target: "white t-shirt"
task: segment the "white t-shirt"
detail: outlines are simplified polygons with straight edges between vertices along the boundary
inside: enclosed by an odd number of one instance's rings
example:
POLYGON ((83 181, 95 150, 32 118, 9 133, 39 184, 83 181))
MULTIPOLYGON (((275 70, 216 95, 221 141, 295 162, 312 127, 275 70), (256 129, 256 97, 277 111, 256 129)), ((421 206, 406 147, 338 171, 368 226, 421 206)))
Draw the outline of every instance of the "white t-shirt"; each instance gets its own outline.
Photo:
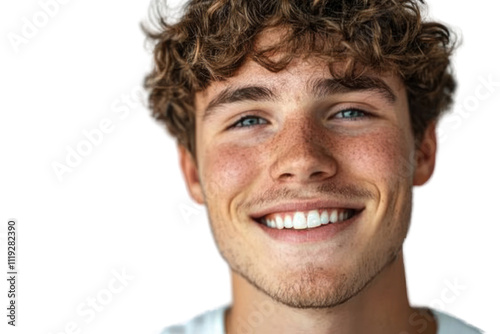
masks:
MULTIPOLYGON (((206 312, 198 316, 183 324, 168 327, 161 332, 161 334, 225 334, 224 319, 224 311, 230 306, 226 305, 225 306, 206 312)), ((456 318, 441 312, 432 309, 431 311, 433 314, 437 322, 437 334, 479 334, 484 332, 456 318)))

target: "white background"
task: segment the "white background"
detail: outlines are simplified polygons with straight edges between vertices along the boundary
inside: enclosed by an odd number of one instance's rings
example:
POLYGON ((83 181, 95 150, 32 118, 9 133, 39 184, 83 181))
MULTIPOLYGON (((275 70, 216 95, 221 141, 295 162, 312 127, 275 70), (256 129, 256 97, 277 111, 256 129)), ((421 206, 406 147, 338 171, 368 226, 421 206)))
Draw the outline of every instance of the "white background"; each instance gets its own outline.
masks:
MULTIPOLYGON (((14 329, 6 325, 7 288, 5 278, 0 279, 1 333, 71 333, 66 327, 76 326, 83 333, 156 333, 164 326, 181 321, 230 301, 229 271, 217 252, 210 233, 204 208, 193 204, 189 198, 180 174, 174 142, 141 105, 127 106, 123 101, 136 91, 151 64, 151 56, 144 47, 139 22, 147 17, 148 1, 66 1, 36 34, 15 49, 9 40, 8 33, 21 34, 23 26, 42 10, 36 0, 3 1, 0 6, 0 165, 1 277, 5 276, 5 227, 8 218, 17 218, 19 226, 19 265, 18 326, 14 329), (59 180, 52 167, 53 162, 65 163, 68 147, 74 149, 86 139, 83 132, 98 128, 103 119, 110 119, 113 127, 81 162, 59 180), (114 273, 123 271, 132 277, 120 291, 109 292, 109 282, 117 290, 121 285, 113 281, 114 273), (91 318, 88 300, 99 296, 106 305, 91 318)), ((415 190, 413 223, 405 248, 410 298, 413 304, 438 307, 492 333, 500 333, 500 326, 496 318, 500 296, 498 262, 500 252, 499 201, 500 88, 498 84, 487 97, 475 98, 477 88, 483 95, 488 92, 481 80, 500 82, 498 34, 498 4, 485 0, 470 2, 433 0, 429 9, 432 15, 460 30, 464 41, 454 60, 460 85, 454 110, 441 125, 441 138, 435 174, 428 184, 415 190), (463 288, 451 293, 447 282, 460 284, 463 288)))

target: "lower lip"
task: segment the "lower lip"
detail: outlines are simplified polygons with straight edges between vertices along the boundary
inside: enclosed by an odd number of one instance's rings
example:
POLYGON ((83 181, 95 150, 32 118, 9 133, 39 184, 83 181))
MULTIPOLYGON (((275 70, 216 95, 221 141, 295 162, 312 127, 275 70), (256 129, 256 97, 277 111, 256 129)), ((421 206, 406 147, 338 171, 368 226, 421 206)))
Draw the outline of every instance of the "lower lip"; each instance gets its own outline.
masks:
POLYGON ((354 216, 345 221, 323 225, 309 229, 281 229, 271 228, 254 220, 255 223, 268 235, 273 239, 277 241, 295 244, 319 242, 333 238, 338 234, 356 222, 359 218, 362 212, 357 212, 354 216))

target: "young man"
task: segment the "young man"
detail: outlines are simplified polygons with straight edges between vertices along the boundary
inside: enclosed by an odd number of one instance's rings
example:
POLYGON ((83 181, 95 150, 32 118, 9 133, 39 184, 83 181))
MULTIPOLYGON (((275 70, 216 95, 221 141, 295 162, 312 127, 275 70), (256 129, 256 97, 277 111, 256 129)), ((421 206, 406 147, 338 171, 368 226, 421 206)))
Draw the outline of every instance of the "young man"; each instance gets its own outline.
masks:
POLYGON ((213 234, 219 250, 232 271, 233 305, 203 314, 183 325, 167 328, 163 333, 316 333, 385 333, 480 333, 477 329, 435 310, 412 308, 408 302, 402 253, 402 245, 409 227, 412 203, 412 187, 426 183, 433 173, 436 150, 436 123, 441 113, 450 106, 455 85, 449 66, 453 43, 449 30, 441 24, 422 21, 417 0, 316 0, 312 1, 294 0, 198 0, 189 2, 181 19, 175 25, 159 19, 160 31, 147 33, 155 42, 155 68, 146 79, 153 113, 177 139, 182 171, 190 194, 195 201, 206 205, 213 234))

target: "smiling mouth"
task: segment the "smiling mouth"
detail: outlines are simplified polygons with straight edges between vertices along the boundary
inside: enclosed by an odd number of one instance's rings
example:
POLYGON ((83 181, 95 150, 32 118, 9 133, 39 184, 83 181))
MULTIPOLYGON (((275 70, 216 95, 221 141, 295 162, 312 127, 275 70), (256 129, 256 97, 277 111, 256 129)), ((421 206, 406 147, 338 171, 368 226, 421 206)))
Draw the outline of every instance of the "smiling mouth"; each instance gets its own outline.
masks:
POLYGON ((266 216, 255 219, 258 223, 265 225, 270 228, 279 229, 311 229, 330 224, 338 224, 352 218, 361 212, 363 210, 331 208, 329 209, 322 209, 303 211, 299 211, 283 213, 275 213, 266 215, 266 216))

